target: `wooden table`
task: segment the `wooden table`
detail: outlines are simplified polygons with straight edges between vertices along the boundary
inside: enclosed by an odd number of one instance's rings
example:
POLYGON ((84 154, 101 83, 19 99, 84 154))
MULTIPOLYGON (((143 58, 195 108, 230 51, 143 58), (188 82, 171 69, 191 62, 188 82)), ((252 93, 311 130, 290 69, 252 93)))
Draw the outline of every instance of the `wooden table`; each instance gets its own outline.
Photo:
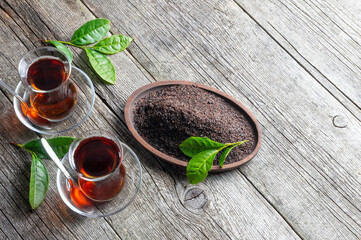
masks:
POLYGON ((0 77, 14 88, 19 80, 17 68, 20 59, 27 51, 43 45, 38 39, 70 40, 73 32, 86 21, 96 18, 109 18, 113 24, 110 32, 132 36, 135 40, 126 51, 110 57, 117 71, 117 82, 115 86, 103 84, 91 69, 85 54, 73 47, 74 65, 84 70, 93 79, 96 90, 95 108, 88 120, 78 128, 66 135, 78 136, 90 129, 104 129, 115 133, 135 150, 143 165, 143 186, 135 201, 126 209, 117 215, 100 219, 88 219, 71 212, 60 199, 56 187, 55 177, 57 169, 53 162, 44 161, 50 173, 49 191, 44 203, 33 212, 28 203, 28 190, 31 158, 29 154, 11 146, 9 142, 23 143, 41 136, 25 128, 14 114, 11 95, 1 89, 0 96, 1 125, 0 130, 1 165, 0 170, 0 239, 263 239, 360 239, 361 235, 361 110, 361 1, 315 0, 276 1, 272 0, 214 0, 206 1, 188 0, 108 1, 92 0, 75 1, 67 0, 27 1, 0 0, 0 77), (123 109, 130 94, 138 88, 152 82, 173 79, 191 80, 213 86, 235 97, 249 108, 259 120, 263 134, 263 142, 259 153, 252 161, 233 171, 210 175, 204 182, 194 186, 188 183, 183 169, 167 164, 147 152, 132 138, 124 123, 123 109))

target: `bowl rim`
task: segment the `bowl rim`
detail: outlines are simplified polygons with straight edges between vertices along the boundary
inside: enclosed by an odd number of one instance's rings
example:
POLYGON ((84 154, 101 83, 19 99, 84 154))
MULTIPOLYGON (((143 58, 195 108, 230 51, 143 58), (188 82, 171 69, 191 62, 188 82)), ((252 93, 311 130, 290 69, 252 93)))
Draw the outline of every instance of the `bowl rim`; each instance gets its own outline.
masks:
POLYGON ((257 136, 256 139, 257 144, 252 152, 247 156, 239 161, 233 162, 234 163, 224 164, 222 168, 218 165, 212 165, 211 172, 227 171, 236 168, 241 165, 251 160, 258 152, 260 148, 262 139, 262 135, 260 126, 257 120, 250 110, 246 107, 239 101, 233 97, 213 87, 200 83, 183 80, 165 80, 167 81, 162 81, 151 83, 139 88, 131 94, 126 103, 124 110, 125 121, 127 126, 129 130, 133 136, 142 146, 155 155, 165 161, 182 167, 187 167, 188 162, 173 157, 161 152, 152 146, 143 139, 137 131, 134 126, 133 119, 133 111, 136 101, 147 92, 149 92, 153 89, 159 88, 172 85, 192 85, 216 94, 220 96, 230 102, 234 103, 238 107, 243 110, 245 114, 249 117, 254 124, 256 131, 257 136))

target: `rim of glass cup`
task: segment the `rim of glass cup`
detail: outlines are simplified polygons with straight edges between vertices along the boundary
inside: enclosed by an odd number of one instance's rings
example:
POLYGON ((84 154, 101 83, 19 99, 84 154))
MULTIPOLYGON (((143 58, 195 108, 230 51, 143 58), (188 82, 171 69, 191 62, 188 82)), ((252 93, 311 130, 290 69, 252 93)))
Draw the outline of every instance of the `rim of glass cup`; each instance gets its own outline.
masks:
POLYGON ((122 143, 118 138, 118 137, 111 133, 106 131, 98 130, 91 130, 93 131, 86 132, 86 137, 82 137, 75 139, 72 143, 69 148, 68 157, 69 163, 73 171, 77 174, 78 178, 84 179, 84 180, 92 182, 97 182, 108 179, 109 178, 116 174, 117 169, 121 166, 123 158, 123 147, 121 143, 122 143), (103 176, 97 177, 87 177, 83 174, 77 171, 77 169, 75 165, 75 161, 74 156, 75 151, 81 142, 87 139, 93 138, 95 137, 101 137, 106 138, 111 140, 118 146, 119 150, 119 161, 112 171, 107 174, 103 176))
MULTIPOLYGON (((71 73, 72 66, 71 62, 69 58, 65 53, 58 49, 54 47, 50 46, 42 46, 44 47, 39 47, 32 50, 26 53, 21 59, 18 66, 18 72, 20 76, 21 82, 27 87, 31 89, 31 91, 38 93, 50 93, 59 89, 65 84, 67 83, 71 73), (48 50, 59 53, 67 59, 67 61, 60 60, 68 66, 69 70, 67 71, 67 75, 65 76, 65 80, 58 86, 55 88, 48 90, 43 90, 37 89, 31 86, 27 81, 27 76, 29 68, 32 64, 36 62, 36 60, 30 63, 28 68, 27 66, 25 72, 25 76, 22 76, 21 71, 20 73, 21 66, 25 60, 27 56, 31 55, 32 53, 43 50, 48 50)), ((45 55, 40 57, 36 59, 39 59, 44 58, 48 55, 45 55)), ((48 57, 56 59, 59 59, 55 57, 50 55, 48 57)))

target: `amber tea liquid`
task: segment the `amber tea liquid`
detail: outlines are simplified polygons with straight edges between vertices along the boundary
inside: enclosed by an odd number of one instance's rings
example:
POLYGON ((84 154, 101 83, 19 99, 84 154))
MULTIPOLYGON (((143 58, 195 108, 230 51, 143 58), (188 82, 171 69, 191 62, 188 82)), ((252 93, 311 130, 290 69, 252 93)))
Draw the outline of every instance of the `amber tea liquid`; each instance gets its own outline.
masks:
POLYGON ((66 80, 66 74, 64 64, 59 60, 51 58, 43 58, 31 64, 28 70, 27 79, 28 83, 35 89, 40 90, 50 90, 54 89, 62 84, 62 82, 66 80))
POLYGON ((119 166, 122 157, 118 145, 113 140, 103 137, 90 137, 81 141, 75 151, 73 156, 74 162, 77 172, 81 173, 84 178, 80 177, 78 179, 81 190, 90 198, 97 201, 104 201, 112 199, 120 192, 124 182, 125 170, 123 165, 119 166))
POLYGON ((65 119, 74 109, 77 98, 77 90, 75 85, 68 81, 66 71, 63 62, 54 58, 41 58, 30 65, 27 74, 27 82, 35 90, 31 92, 30 97, 31 105, 40 116, 51 121, 59 121, 65 119))

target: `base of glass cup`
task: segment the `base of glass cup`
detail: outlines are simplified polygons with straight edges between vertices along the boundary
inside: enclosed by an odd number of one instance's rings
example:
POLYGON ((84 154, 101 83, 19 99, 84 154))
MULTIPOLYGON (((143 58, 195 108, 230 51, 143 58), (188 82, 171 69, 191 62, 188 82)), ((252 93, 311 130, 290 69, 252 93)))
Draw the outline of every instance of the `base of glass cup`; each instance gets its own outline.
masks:
POLYGON ((66 80, 69 81, 65 87, 68 87, 61 92, 66 92, 66 98, 62 95, 59 97, 57 96, 61 94, 47 96, 47 94, 41 93, 36 93, 32 92, 29 88, 25 91, 23 98, 25 101, 30 103, 32 108, 37 112, 40 117, 49 121, 50 122, 60 122, 65 120, 73 114, 76 107, 78 96, 78 90, 75 84, 71 80, 66 80), (64 111, 58 113, 54 116, 54 109, 59 108, 64 111), (49 106, 49 98, 51 101, 51 109, 49 113, 49 106), (66 104, 69 108, 65 110, 63 109, 66 104), (40 109, 46 109, 47 113, 46 115, 44 111, 40 109), (54 99, 59 99, 55 104, 54 99), (53 117, 48 116, 53 114, 53 117), (56 116, 61 115, 62 117, 56 116), (40 103, 38 102, 40 99, 40 103))
MULTIPOLYGON (((76 106, 74 106, 73 108, 65 117, 57 119, 51 119, 44 117, 40 115, 38 116, 40 116, 48 121, 52 123, 58 123, 66 120, 72 116, 74 114, 76 106)), ((76 103, 74 104, 76 105, 76 103)))
MULTIPOLYGON (((85 195, 94 202, 101 203, 107 202, 112 200, 116 198, 118 194, 122 191, 123 186, 125 185, 127 180, 126 176, 126 172, 125 168, 123 164, 121 164, 120 169, 120 171, 122 171, 121 175, 121 179, 120 188, 115 192, 113 192, 112 197, 104 199, 99 199, 93 198, 88 194, 80 187, 80 188, 85 195)), ((81 181, 78 177, 78 185, 81 186, 81 181)), ((114 191, 113 189, 112 191, 114 191)))

